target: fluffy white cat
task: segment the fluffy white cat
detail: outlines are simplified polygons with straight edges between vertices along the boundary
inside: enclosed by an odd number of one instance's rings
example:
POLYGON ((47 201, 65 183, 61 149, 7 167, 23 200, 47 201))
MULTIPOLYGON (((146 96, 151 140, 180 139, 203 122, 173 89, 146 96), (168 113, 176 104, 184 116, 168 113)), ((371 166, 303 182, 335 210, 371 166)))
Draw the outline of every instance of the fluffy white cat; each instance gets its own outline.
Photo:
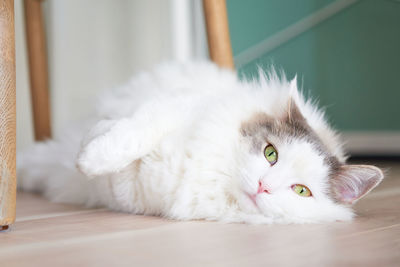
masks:
POLYGON ((296 79, 290 82, 273 71, 269 74, 260 73, 258 81, 240 81, 233 71, 221 69, 210 63, 205 62, 186 64, 165 64, 158 67, 152 72, 139 74, 126 85, 103 94, 97 106, 98 112, 97 122, 86 135, 86 126, 77 126, 59 139, 36 144, 18 158, 18 181, 20 189, 41 192, 52 201, 84 204, 88 206, 105 206, 111 209, 137 214, 158 215, 180 220, 204 219, 231 222, 264 223, 300 223, 348 220, 353 217, 351 205, 375 187, 384 178, 381 170, 373 166, 361 165, 347 165, 340 141, 324 119, 323 113, 298 93, 296 79))

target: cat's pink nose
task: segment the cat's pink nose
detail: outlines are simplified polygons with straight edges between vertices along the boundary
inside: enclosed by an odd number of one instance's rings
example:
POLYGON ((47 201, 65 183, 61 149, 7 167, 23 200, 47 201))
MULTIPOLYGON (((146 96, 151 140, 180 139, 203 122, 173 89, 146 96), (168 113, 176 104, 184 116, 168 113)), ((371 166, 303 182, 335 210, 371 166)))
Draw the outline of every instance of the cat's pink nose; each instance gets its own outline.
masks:
POLYGON ((257 194, 264 193, 270 194, 270 190, 267 186, 266 184, 261 181, 259 181, 259 185, 258 189, 257 194))

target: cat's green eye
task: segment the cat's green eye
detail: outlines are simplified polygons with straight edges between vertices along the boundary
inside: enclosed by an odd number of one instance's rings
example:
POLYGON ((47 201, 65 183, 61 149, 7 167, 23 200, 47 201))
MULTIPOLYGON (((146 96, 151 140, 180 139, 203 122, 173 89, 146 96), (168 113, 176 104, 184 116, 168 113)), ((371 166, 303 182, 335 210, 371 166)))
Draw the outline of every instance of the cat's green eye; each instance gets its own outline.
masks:
POLYGON ((264 155, 268 162, 272 165, 274 165, 277 161, 278 157, 278 153, 273 145, 268 145, 264 150, 264 155))
POLYGON ((307 186, 299 184, 294 184, 296 185, 292 185, 292 187, 291 187, 294 192, 300 196, 305 197, 311 197, 312 195, 311 191, 310 190, 307 186))

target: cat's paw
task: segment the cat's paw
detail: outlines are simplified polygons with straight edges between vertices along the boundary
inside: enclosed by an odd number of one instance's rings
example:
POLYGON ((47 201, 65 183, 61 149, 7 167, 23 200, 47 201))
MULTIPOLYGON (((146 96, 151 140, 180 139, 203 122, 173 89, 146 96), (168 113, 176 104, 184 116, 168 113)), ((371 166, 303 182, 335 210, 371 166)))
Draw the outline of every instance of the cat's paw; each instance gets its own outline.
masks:
POLYGON ((119 153, 116 149, 111 140, 106 136, 101 136, 89 142, 79 155, 77 161, 77 167, 85 174, 90 177, 95 176, 104 175, 102 174, 117 172, 124 167, 128 165, 131 162, 124 160, 124 153, 119 153))
POLYGON ((95 137, 88 141, 84 141, 83 147, 78 156, 77 163, 77 167, 87 176, 92 177, 120 171, 127 166, 138 157, 138 153, 140 153, 140 145, 134 131, 130 127, 128 119, 121 119, 119 122, 110 124, 110 127, 104 127, 99 124, 94 127, 94 129, 103 129, 105 132, 88 134, 95 137))

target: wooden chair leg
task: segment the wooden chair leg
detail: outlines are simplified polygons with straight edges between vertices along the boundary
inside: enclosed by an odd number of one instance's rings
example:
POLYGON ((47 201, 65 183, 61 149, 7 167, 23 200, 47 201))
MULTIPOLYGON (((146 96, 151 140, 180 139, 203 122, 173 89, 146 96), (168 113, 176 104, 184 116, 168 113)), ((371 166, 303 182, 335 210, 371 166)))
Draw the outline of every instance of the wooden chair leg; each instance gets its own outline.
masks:
POLYGON ((229 33, 228 19, 227 15, 226 2, 225 0, 203 0, 204 11, 205 15, 206 24, 208 41, 209 51, 211 60, 212 60, 220 66, 233 69, 234 65, 231 45, 229 33))
POLYGON ((35 140, 43 140, 51 137, 50 110, 48 76, 48 70, 46 48, 46 43, 43 19, 40 0, 24 0, 25 18, 25 25, 26 29, 28 53, 29 63, 30 83, 33 113, 35 140))
POLYGON ((16 187, 16 172, 15 168, 16 146, 16 109, 15 56, 14 14, 14 0, 0 0, 0 91, 0 230, 4 230, 15 221, 16 187))

